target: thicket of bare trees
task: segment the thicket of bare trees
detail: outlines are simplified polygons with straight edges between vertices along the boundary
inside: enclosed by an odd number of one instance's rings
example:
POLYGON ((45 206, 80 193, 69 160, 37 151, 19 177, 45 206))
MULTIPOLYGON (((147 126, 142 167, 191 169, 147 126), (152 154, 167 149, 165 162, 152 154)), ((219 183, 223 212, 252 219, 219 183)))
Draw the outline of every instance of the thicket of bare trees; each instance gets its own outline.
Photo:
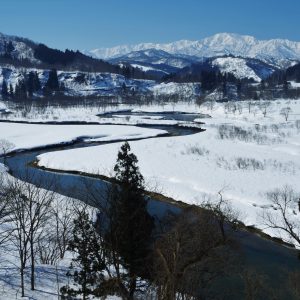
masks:
POLYGON ((217 279, 229 273, 234 271, 234 260, 237 260, 238 255, 232 246, 229 236, 225 236, 219 226, 212 212, 207 210, 196 208, 185 210, 182 214, 172 217, 173 220, 168 220, 161 235, 154 244, 154 281, 157 288, 157 299, 162 300, 168 300, 179 299, 183 300, 194 299, 205 299, 209 293, 211 293, 210 287, 217 279))
POLYGON ((30 287, 32 291, 36 289, 35 277, 36 263, 55 264, 59 258, 63 258, 65 252, 69 241, 69 234, 72 227, 70 220, 72 216, 71 208, 66 203, 66 199, 61 199, 57 194, 52 191, 55 183, 49 180, 47 189, 41 187, 43 182, 36 179, 36 185, 30 183, 30 178, 26 181, 22 181, 6 175, 0 182, 0 223, 5 225, 2 229, 0 236, 0 242, 9 244, 18 254, 21 294, 25 297, 25 276, 26 268, 29 267, 30 271, 30 287))

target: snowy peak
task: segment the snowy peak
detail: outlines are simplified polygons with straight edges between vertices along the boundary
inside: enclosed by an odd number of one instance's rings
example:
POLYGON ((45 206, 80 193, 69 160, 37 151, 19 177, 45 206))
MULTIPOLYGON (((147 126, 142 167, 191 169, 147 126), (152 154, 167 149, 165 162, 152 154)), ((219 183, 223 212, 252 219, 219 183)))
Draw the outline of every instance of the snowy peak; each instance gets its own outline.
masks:
POLYGON ((300 60, 300 42, 295 42, 283 39, 259 40, 251 36, 228 33, 220 33, 197 41, 183 40, 165 44, 145 43, 134 45, 126 45, 109 48, 101 48, 92 50, 87 53, 98 58, 109 59, 123 56, 131 52, 153 49, 162 50, 171 54, 180 54, 201 57, 210 57, 226 55, 231 55, 244 57, 257 58, 267 62, 271 62, 275 64, 277 60, 280 64, 285 60, 300 60))

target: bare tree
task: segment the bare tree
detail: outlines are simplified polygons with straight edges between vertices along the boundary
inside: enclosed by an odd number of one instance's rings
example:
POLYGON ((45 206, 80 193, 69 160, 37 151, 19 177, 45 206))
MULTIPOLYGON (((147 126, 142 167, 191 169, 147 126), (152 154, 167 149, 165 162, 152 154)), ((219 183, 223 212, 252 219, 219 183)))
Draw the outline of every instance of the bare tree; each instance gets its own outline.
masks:
POLYGON ((300 246, 300 195, 294 191, 291 186, 285 186, 280 189, 276 189, 268 193, 267 192, 267 197, 271 202, 273 208, 265 208, 263 212, 260 216, 261 223, 267 228, 275 230, 277 233, 284 241, 296 243, 300 246))
POLYGON ((185 211, 179 216, 173 216, 166 221, 166 226, 162 227, 162 233, 160 238, 155 242, 154 251, 154 282, 157 287, 157 297, 161 300, 169 300, 180 299, 184 300, 191 299, 203 299, 205 292, 217 277, 224 275, 231 259, 229 247, 229 238, 225 241, 212 213, 206 210, 197 208, 192 208, 185 211))
POLYGON ((271 102, 269 101, 261 101, 260 104, 260 108, 262 112, 264 117, 266 117, 268 112, 271 105, 271 102))
POLYGON ((285 107, 281 109, 280 114, 281 115, 282 115, 287 123, 289 116, 292 111, 293 110, 289 107, 285 107))
POLYGON ((1 155, 4 159, 4 165, 6 162, 7 154, 14 149, 15 145, 11 142, 5 139, 0 139, 0 157, 1 155))
POLYGON ((291 272, 289 275, 288 281, 289 285, 290 288, 295 297, 295 299, 300 299, 300 272, 298 271, 293 271, 295 272, 291 272))
MULTIPOLYGON (((0 226, 5 224, 9 222, 10 218, 10 210, 8 198, 6 196, 6 188, 4 175, 0 173, 0 226)), ((11 233, 11 229, 8 225, 8 227, 4 227, 0 232, 0 246, 4 244, 8 239, 11 233)))
POLYGON ((210 100, 206 100, 203 104, 203 106, 207 107, 212 112, 216 104, 216 101, 213 99, 208 99, 210 100))
POLYGON ((249 115, 251 113, 251 109, 254 103, 252 102, 254 101, 249 100, 248 102, 247 100, 248 111, 249 115))
POLYGON ((75 210, 77 205, 75 200, 63 197, 57 196, 54 200, 51 207, 48 221, 44 229, 42 234, 39 236, 37 244, 37 249, 39 256, 40 261, 44 264, 48 264, 55 265, 59 259, 63 259, 67 250, 69 242, 71 238, 74 225, 75 210))
POLYGON ((268 283, 268 278, 265 274, 261 274, 254 269, 252 268, 246 268, 241 272, 240 276, 244 284, 244 299, 246 300, 267 299, 277 299, 274 294, 275 294, 269 286, 268 283))
POLYGON ((22 295, 24 295, 24 271, 27 261, 30 260, 31 274, 31 289, 35 290, 35 260, 36 246, 41 235, 42 235, 49 217, 51 209, 51 205, 56 194, 50 190, 44 189, 36 185, 33 185, 28 182, 24 182, 13 178, 8 181, 7 196, 9 200, 10 210, 10 219, 14 230, 12 235, 12 239, 17 248, 19 253, 21 276, 22 295))
POLYGON ((60 258, 63 259, 70 239, 72 235, 73 226, 74 212, 76 208, 76 202, 71 199, 63 199, 59 198, 56 198, 51 213, 54 220, 55 228, 55 235, 54 239, 56 240, 56 244, 59 251, 60 258))
POLYGON ((239 211, 233 209, 228 200, 224 199, 222 194, 222 190, 218 191, 219 201, 215 202, 209 201, 202 202, 200 206, 201 207, 212 212, 214 215, 219 225, 219 228, 222 234, 224 241, 227 239, 225 227, 226 227, 226 224, 231 226, 231 227, 235 228, 238 226, 240 217, 240 212, 237 212, 239 211))

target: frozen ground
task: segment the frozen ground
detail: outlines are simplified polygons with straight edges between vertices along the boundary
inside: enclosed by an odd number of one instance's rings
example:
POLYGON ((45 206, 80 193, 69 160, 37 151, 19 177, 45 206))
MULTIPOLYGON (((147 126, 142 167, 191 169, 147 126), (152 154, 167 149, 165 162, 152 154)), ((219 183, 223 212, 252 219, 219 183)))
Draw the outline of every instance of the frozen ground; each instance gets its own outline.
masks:
POLYGON ((1 131, 0 139, 4 139, 14 144, 14 145, 10 150, 30 149, 42 146, 71 142, 79 138, 81 138, 87 141, 103 141, 125 139, 135 139, 155 136, 167 133, 163 130, 150 129, 130 126, 110 125, 49 125, 29 124, 7 123, 0 123, 0 133, 1 131))
MULTIPOLYGON (((133 152, 138 156, 140 168, 150 188, 154 186, 159 187, 159 191, 166 195, 188 203, 199 203, 207 198, 216 199, 217 192, 221 191, 226 198, 230 200, 233 206, 241 212, 243 221, 248 225, 255 224, 260 227, 257 217, 264 207, 271 206, 266 197, 266 192, 288 184, 299 192, 300 164, 300 101, 288 100, 283 100, 274 102, 251 102, 223 104, 215 104, 203 106, 199 111, 211 114, 212 118, 200 119, 206 123, 203 127, 208 129, 204 132, 188 136, 176 137, 168 137, 131 142, 133 152), (281 113, 282 109, 290 106, 290 112, 287 122, 281 113)), ((72 170, 103 174, 110 177, 121 143, 49 153, 39 156, 40 165, 55 169, 72 170)), ((152 107, 148 110, 157 109, 152 107)))

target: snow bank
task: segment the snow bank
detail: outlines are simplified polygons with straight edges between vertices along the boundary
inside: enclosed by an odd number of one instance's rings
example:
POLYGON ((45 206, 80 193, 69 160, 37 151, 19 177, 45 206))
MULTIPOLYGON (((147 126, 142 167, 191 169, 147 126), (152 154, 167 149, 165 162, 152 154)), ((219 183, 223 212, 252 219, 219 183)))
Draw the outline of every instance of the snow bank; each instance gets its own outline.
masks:
MULTIPOLYGON (((252 103, 251 112, 248 112, 247 103, 242 103, 243 107, 240 113, 225 112, 225 104, 217 104, 211 112, 208 108, 201 109, 205 113, 210 113, 213 117, 204 120, 207 131, 188 136, 161 138, 130 142, 132 149, 139 159, 139 166, 149 186, 154 186, 158 185, 163 194, 188 203, 198 203, 208 198, 215 199, 218 191, 222 190, 224 197, 232 201, 233 206, 243 213, 243 221, 248 225, 257 224, 257 216, 263 207, 270 205, 266 196, 266 192, 287 184, 292 186, 295 190, 299 190, 300 166, 300 132, 295 123, 300 114, 300 101, 278 101, 272 103, 266 116, 264 118, 258 103, 252 103), (242 129, 242 134, 231 138, 220 138, 220 128, 223 124, 228 131, 235 127, 242 129), (287 123, 280 113, 281 109, 289 105, 293 113, 287 123)), ((110 177, 121 143, 117 143, 89 148, 76 149, 49 153, 39 156, 39 164, 48 168, 99 173, 110 177)))
POLYGON ((96 141, 106 141, 113 140, 151 137, 164 134, 167 132, 163 130, 150 129, 131 126, 105 125, 47 125, 33 124, 5 123, 0 123, 0 130, 1 134, 0 138, 7 140, 15 145, 12 150, 29 149, 44 146, 62 143, 71 142, 79 138, 96 141))

